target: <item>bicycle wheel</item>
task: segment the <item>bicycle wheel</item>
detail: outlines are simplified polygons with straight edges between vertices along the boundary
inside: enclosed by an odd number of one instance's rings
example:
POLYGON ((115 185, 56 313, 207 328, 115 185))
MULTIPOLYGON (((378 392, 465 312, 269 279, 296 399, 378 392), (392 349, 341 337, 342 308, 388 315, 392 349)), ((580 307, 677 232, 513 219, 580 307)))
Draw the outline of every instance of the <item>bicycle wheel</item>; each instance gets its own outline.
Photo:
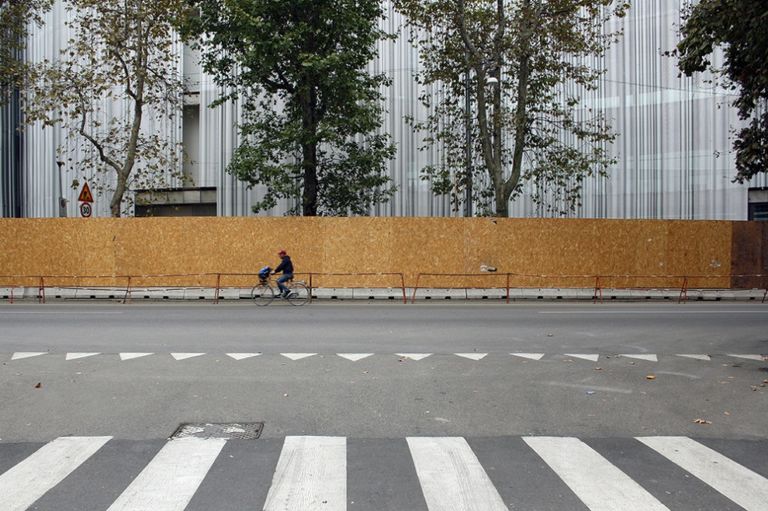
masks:
POLYGON ((258 284, 253 287, 250 295, 257 305, 261 306, 265 306, 272 302, 275 297, 275 293, 272 287, 267 284, 258 284))
POLYGON ((287 299, 292 305, 299 306, 304 305, 310 301, 310 295, 308 287, 304 283, 300 282, 293 282, 287 286, 290 292, 287 299))

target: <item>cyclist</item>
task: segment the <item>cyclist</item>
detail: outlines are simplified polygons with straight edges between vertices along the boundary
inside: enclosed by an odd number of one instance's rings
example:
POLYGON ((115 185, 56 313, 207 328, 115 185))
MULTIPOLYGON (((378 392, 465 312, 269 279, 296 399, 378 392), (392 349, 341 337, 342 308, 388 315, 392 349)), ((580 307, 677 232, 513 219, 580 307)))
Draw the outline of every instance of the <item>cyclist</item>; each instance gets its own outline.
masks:
POLYGON ((282 298, 287 298, 290 292, 284 283, 292 279, 294 271, 293 265, 290 257, 285 250, 280 250, 278 254, 281 259, 280 263, 272 273, 274 274, 282 272, 284 274, 276 280, 280 290, 282 298))

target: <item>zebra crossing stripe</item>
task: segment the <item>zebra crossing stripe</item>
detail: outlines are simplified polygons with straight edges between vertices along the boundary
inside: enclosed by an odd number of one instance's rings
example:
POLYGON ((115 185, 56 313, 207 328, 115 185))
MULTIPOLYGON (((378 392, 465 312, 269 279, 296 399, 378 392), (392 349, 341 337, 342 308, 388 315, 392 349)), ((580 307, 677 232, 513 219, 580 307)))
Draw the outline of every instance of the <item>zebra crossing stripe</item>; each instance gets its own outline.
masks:
POLYGON ((507 511, 507 507, 474 453, 464 438, 458 437, 429 438, 424 437, 409 437, 407 440, 422 489, 429 511, 507 511))
POLYGON ((665 506, 632 479, 590 447, 577 438, 567 437, 523 437, 523 439, 571 489, 591 511, 646 511, 669 510, 665 506))
POLYGON ((721 493, 734 502, 748 511, 768 511, 768 479, 737 463, 714 450, 686 437, 638 437, 639 441, 651 448, 721 493))
POLYGON ((285 440, 263 511, 297 511, 321 509, 325 511, 347 511, 347 454, 346 437, 287 436, 285 440))
POLYGON ((4 511, 24 511, 48 491, 59 483, 103 446, 111 437, 61 437, 54 440, 45 445, 21 462, 0 476, 0 508, 4 511))
POLYGON ((107 511, 142 511, 151 509, 153 511, 183 511, 195 493, 226 442, 225 439, 183 438, 169 441, 109 508, 107 511))

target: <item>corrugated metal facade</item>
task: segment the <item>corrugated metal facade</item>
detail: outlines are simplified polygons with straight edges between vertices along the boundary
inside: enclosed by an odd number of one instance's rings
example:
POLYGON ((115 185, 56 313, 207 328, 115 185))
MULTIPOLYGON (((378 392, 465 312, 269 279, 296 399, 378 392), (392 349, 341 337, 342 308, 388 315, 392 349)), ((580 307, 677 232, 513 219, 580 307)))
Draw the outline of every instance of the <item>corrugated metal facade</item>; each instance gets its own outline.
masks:
MULTIPOLYGON (((584 184, 583 204, 572 216, 588 218, 643 218, 743 220, 747 218, 747 188, 768 185, 765 174, 746 186, 730 182, 735 173, 729 131, 738 121, 728 92, 705 83, 705 77, 679 78, 675 60, 660 56, 661 52, 673 48, 677 40, 676 27, 679 23, 681 0, 645 0, 634 3, 627 18, 614 22, 624 30, 624 39, 605 56, 606 75, 601 79, 600 87, 584 100, 589 105, 603 108, 619 136, 612 149, 619 162, 607 179, 594 178, 584 184)), ((396 42, 381 42, 378 61, 371 63, 371 70, 387 73, 394 82, 385 92, 387 112, 383 127, 397 144, 398 154, 390 166, 390 176, 399 188, 390 202, 375 207, 371 214, 386 216, 454 216, 447 198, 432 195, 429 183, 420 179, 419 170, 440 156, 436 153, 419 152, 420 138, 405 121, 406 116, 424 117, 425 113, 418 101, 419 89, 413 77, 419 66, 418 55, 409 42, 402 20, 386 1, 387 15, 382 28, 402 35, 396 42)), ((231 104, 212 109, 205 107, 220 95, 211 78, 195 70, 192 53, 179 50, 187 59, 183 67, 188 78, 199 83, 200 110, 195 135, 197 146, 185 148, 194 162, 195 186, 218 188, 218 215, 252 215, 250 207, 260 190, 251 191, 224 172, 233 150, 238 145, 239 108, 231 104)), ((55 148, 64 138, 59 130, 30 127, 25 136, 23 169, 25 180, 25 217, 57 216, 58 179, 55 148)), ((64 22, 67 13, 57 4, 45 28, 34 33, 27 54, 31 59, 54 58, 68 37, 64 22)), ((523 195, 510 206, 510 216, 523 217, 545 216, 544 210, 523 195)), ((146 127, 150 130, 160 130, 173 140, 182 140, 182 120, 175 118, 146 127)), ((68 215, 76 215, 76 192, 65 187, 76 176, 78 180, 76 164, 64 171, 65 194, 70 201, 68 215)), ((103 198, 94 205, 96 215, 108 215, 108 198, 103 198)), ((282 215, 289 205, 286 200, 267 215, 282 215)))

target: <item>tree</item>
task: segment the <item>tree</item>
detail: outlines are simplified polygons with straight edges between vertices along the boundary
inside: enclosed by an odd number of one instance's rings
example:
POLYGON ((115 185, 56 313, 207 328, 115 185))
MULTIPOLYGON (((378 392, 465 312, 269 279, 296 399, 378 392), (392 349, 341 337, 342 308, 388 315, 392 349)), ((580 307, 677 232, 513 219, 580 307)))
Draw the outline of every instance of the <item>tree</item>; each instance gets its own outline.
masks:
POLYGON ((255 212, 273 207, 280 198, 301 198, 300 211, 304 216, 325 215, 366 214, 372 204, 386 201, 394 190, 385 174, 387 162, 393 157, 394 149, 387 135, 379 133, 383 114, 380 88, 388 83, 385 76, 368 74, 366 67, 375 56, 376 42, 386 36, 376 26, 383 13, 379 0, 199 0, 200 15, 191 21, 188 32, 201 36, 204 68, 216 77, 218 83, 232 91, 216 103, 239 98, 244 112, 241 127, 242 140, 227 170, 250 186, 266 185, 266 194, 253 208, 255 212))
POLYGON ((0 0, 0 90, 2 94, 0 98, 0 104, 7 100, 9 92, 22 86, 28 73, 28 67, 21 55, 24 50, 29 31, 30 24, 42 25, 42 15, 51 8, 53 0, 0 0))
POLYGON ((487 183, 474 200, 488 213, 508 217, 508 203, 522 193, 524 182, 533 183, 532 198, 552 211, 564 213, 575 208, 580 199, 582 182, 588 175, 605 175, 614 161, 604 147, 615 138, 602 114, 585 107, 579 109, 581 92, 594 88, 601 71, 589 65, 600 58, 618 35, 606 32, 605 25, 611 16, 624 16, 628 4, 608 0, 395 0, 395 5, 417 31, 415 40, 419 47, 423 69, 418 79, 428 88, 421 100, 430 111, 427 119, 413 122, 417 129, 428 132, 427 146, 437 145, 444 153, 440 163, 424 169, 424 177, 433 180, 433 190, 439 194, 451 193, 455 205, 463 201, 465 187, 487 183), (471 138, 480 163, 474 169, 465 138, 471 138), (465 106, 465 93, 475 102, 471 109, 465 106))
POLYGON ((142 129, 146 119, 152 116, 161 119, 180 114, 182 106, 182 82, 173 45, 176 36, 173 23, 185 13, 182 0, 67 0, 73 17, 69 24, 74 34, 57 60, 43 63, 36 67, 34 85, 24 110, 29 122, 42 122, 44 126, 62 125, 70 142, 59 151, 80 152, 77 163, 83 173, 100 173, 111 177, 96 182, 98 191, 111 190, 110 210, 113 217, 120 217, 130 199, 125 193, 132 189, 148 189, 167 186, 167 178, 179 176, 180 147, 163 134, 142 129))
POLYGON ((751 0, 703 0, 695 5, 689 5, 685 14, 681 32, 682 38, 677 47, 680 70, 690 77, 695 72, 711 71, 716 77, 723 78, 739 91, 739 97, 733 103, 746 126, 736 131, 733 146, 736 152, 736 181, 742 183, 759 173, 768 171, 768 30, 768 2, 751 0), (713 56, 716 50, 722 50, 724 61, 722 66, 714 65, 713 56))

